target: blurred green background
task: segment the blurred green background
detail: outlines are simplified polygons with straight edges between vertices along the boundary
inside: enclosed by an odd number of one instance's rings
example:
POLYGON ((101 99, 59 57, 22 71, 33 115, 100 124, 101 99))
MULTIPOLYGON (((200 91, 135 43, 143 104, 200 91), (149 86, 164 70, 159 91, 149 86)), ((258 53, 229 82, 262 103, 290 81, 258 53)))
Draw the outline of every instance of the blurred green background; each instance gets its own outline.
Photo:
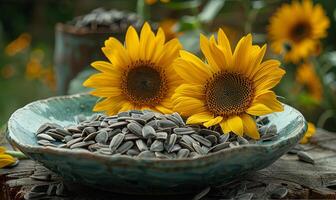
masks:
MULTIPOLYGON (((67 22, 77 16, 85 14, 98 7, 131 11, 137 12, 137 0, 94 0, 76 0, 72 1, 62 0, 5 0, 0 2, 0 124, 4 124, 8 119, 11 113, 17 109, 32 101, 56 95, 56 82, 53 69, 54 63, 54 40, 55 24, 59 22, 67 22)), ((179 31, 186 33, 180 37, 186 49, 197 52, 198 32, 210 33, 222 26, 234 43, 244 34, 248 32, 253 32, 256 43, 266 43, 265 35, 267 26, 269 22, 269 18, 281 4, 290 1, 272 0, 231 0, 223 1, 220 7, 205 10, 209 1, 192 0, 184 1, 172 0, 169 4, 157 3, 146 10, 149 14, 151 21, 159 22, 166 19, 172 19, 179 22, 179 31), (191 42, 190 38, 197 38, 191 42)), ((335 130, 335 103, 333 98, 325 101, 318 105, 309 105, 307 98, 293 98, 298 94, 293 94, 288 90, 293 82, 282 83, 289 85, 278 88, 280 95, 285 97, 284 101, 300 109, 310 121, 317 122, 325 111, 331 110, 333 114, 325 119, 323 126, 331 130, 335 130)), ((332 64, 330 71, 335 75, 336 57, 334 52, 336 43, 335 32, 335 15, 336 1, 330 0, 321 0, 313 2, 322 4, 331 22, 327 37, 323 41, 323 48, 325 53, 321 56, 322 62, 327 62, 332 64)), ((331 77, 322 77, 323 80, 331 77)), ((333 84, 335 78, 331 78, 333 84)))

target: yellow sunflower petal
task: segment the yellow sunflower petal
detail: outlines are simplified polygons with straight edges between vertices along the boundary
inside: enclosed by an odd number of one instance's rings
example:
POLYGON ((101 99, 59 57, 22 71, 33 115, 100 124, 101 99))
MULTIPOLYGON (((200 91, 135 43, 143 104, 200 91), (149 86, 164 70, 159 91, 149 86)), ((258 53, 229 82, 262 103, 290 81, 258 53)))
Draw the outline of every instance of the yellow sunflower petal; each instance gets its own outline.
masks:
POLYGON ((246 114, 243 114, 241 117, 242 121, 243 119, 244 126, 244 130, 245 134, 249 136, 251 138, 256 139, 260 139, 260 135, 257 128, 256 123, 252 118, 252 117, 246 114))
POLYGON ((214 118, 214 117, 211 113, 207 112, 200 112, 202 113, 198 113, 193 115, 188 118, 186 123, 189 124, 199 124, 210 120, 214 118))
POLYGON ((217 117, 210 120, 202 124, 204 125, 204 126, 208 128, 209 127, 219 124, 223 119, 223 117, 219 116, 217 116, 217 117))
POLYGON ((222 120, 222 123, 221 121, 220 126, 224 134, 227 134, 231 132, 231 128, 229 126, 227 122, 227 120, 222 120))
POLYGON ((0 146, 0 154, 4 154, 6 150, 6 148, 4 147, 0 146))
POLYGON ((136 61, 138 59, 139 55, 139 38, 137 33, 133 26, 130 26, 127 31, 125 39, 125 43, 126 43, 127 50, 132 60, 132 61, 136 61))
POLYGON ((248 108, 246 112, 249 114, 256 116, 259 116, 269 114, 273 112, 272 109, 269 108, 263 104, 260 103, 252 105, 250 108, 248 108))
POLYGON ((206 67, 202 67, 204 68, 195 65, 194 62, 181 58, 177 58, 173 64, 173 66, 177 74, 183 79, 190 83, 197 84, 201 84, 205 82, 210 76, 211 72, 210 74, 206 67))
POLYGON ((243 131, 244 129, 242 119, 238 116, 235 116, 231 117, 227 119, 227 123, 232 132, 236 134, 236 135, 243 136, 243 131))
POLYGON ((122 92, 123 91, 119 88, 115 87, 107 87, 103 88, 98 88, 95 90, 90 92, 92 95, 102 97, 111 97, 120 96, 122 92))

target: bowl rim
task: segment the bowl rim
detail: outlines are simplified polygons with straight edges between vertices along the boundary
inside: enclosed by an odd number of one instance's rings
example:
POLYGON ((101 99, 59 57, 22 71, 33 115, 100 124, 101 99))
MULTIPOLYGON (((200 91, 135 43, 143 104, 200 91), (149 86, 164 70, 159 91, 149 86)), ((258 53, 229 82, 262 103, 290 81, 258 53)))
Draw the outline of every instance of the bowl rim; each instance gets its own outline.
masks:
POLYGON ((278 139, 271 142, 268 142, 261 145, 259 144, 249 144, 236 147, 228 148, 219 151, 193 158, 173 159, 140 158, 136 157, 132 157, 124 155, 115 156, 107 155, 103 155, 83 150, 75 150, 53 147, 38 146, 38 145, 35 146, 27 144, 23 144, 19 141, 16 141, 15 134, 13 131, 13 124, 15 120, 17 115, 26 110, 29 110, 29 108, 37 103, 46 103, 50 101, 60 100, 72 98, 79 98, 83 96, 92 96, 88 93, 79 93, 79 94, 50 97, 45 99, 34 101, 28 104, 23 107, 16 110, 11 116, 8 121, 6 131, 6 135, 7 139, 10 143, 18 148, 25 153, 38 153, 49 154, 58 156, 61 155, 69 157, 75 156, 77 158, 91 159, 106 162, 130 161, 135 162, 139 162, 146 161, 144 162, 167 163, 181 163, 193 161, 206 161, 210 160, 215 159, 224 155, 231 152, 240 151, 244 149, 249 149, 253 151, 262 151, 267 152, 269 148, 280 146, 286 144, 288 140, 292 140, 293 138, 298 137, 302 138, 307 129, 307 122, 304 117, 299 111, 292 107, 286 104, 282 104, 286 107, 288 107, 298 114, 297 118, 301 118, 303 123, 302 123, 294 129, 290 133, 286 135, 286 139, 278 139))

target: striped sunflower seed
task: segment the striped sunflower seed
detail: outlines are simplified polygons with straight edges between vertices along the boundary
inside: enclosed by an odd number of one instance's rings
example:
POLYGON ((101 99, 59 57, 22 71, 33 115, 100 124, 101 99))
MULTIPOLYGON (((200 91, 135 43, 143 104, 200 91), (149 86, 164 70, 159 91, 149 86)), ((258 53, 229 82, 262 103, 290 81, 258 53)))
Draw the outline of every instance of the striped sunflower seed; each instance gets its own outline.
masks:
POLYGON ((99 133, 95 136, 95 140, 97 143, 106 144, 108 140, 108 133, 105 131, 99 131, 99 133))
POLYGON ((165 132, 156 132, 155 134, 155 138, 159 140, 166 140, 168 136, 169 135, 165 132))
POLYGON ((130 131, 131 132, 141 137, 142 137, 142 127, 138 124, 133 122, 128 124, 127 123, 127 127, 130 131))
POLYGON ((144 151, 138 154, 139 159, 140 158, 155 158, 155 154, 153 152, 149 151, 144 151))
POLYGON ((133 141, 128 141, 126 142, 119 146, 119 147, 116 151, 117 153, 121 153, 122 154, 126 152, 133 147, 134 143, 133 141))
POLYGON ((148 150, 148 148, 146 144, 145 144, 143 140, 139 139, 137 140, 136 141, 136 145, 141 152, 144 151, 148 150))
POLYGON ((208 147, 211 147, 212 144, 211 141, 197 134, 192 134, 191 137, 195 139, 195 140, 208 147))
POLYGON ((173 122, 169 120, 158 120, 157 123, 158 127, 163 129, 168 128, 177 128, 178 126, 173 122))
POLYGON ((188 149, 180 149, 177 154, 177 158, 187 158, 189 156, 190 150, 188 149))
POLYGON ((109 147, 112 153, 114 153, 116 150, 121 144, 125 136, 125 134, 120 133, 116 135, 112 138, 112 139, 110 143, 109 147))
POLYGON ((150 149, 150 151, 159 152, 164 150, 164 146, 162 141, 156 140, 151 144, 150 149))
POLYGON ((136 156, 141 152, 139 150, 133 149, 129 149, 126 154, 130 156, 136 156))
POLYGON ((38 141, 39 140, 45 140, 52 141, 56 141, 54 138, 47 134, 43 133, 39 134, 37 136, 38 141))
POLYGON ((208 149, 210 150, 208 151, 215 152, 228 148, 230 144, 230 142, 226 142, 218 144, 217 145, 212 147, 213 148, 208 149))
POLYGON ((147 139, 148 138, 152 138, 156 136, 155 129, 153 127, 146 125, 142 128, 142 136, 147 139))
POLYGON ((181 128, 174 128, 173 131, 174 133, 182 135, 187 134, 187 135, 195 133, 195 130, 193 128, 189 127, 183 127, 181 128))

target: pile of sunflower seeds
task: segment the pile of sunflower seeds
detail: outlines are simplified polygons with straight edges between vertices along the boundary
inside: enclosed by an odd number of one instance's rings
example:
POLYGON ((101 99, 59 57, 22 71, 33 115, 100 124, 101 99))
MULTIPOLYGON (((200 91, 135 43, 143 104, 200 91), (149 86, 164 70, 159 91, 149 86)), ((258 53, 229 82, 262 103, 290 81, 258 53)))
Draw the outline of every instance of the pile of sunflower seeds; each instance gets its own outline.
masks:
POLYGON ((102 29, 106 29, 113 32, 125 32, 130 25, 134 27, 139 30, 144 22, 141 17, 140 17, 135 13, 126 12, 113 9, 111 10, 106 10, 102 8, 98 8, 93 10, 89 13, 83 16, 79 16, 68 22, 69 25, 72 25, 78 28, 88 28, 92 30, 102 29))
MULTIPOLYGON (((144 158, 173 159, 192 158, 229 148, 255 143, 253 139, 247 139, 231 134, 224 134, 220 131, 220 127, 214 127, 211 129, 196 125, 186 125, 184 121, 178 113, 168 114, 164 115, 153 111, 146 111, 133 110, 126 112, 122 112, 113 116, 107 116, 102 114, 98 114, 88 118, 84 116, 80 115, 76 117, 77 124, 71 126, 63 127, 56 124, 48 123, 44 124, 37 130, 36 135, 39 145, 88 151, 100 154, 115 156, 123 155, 144 158)), ((277 135, 277 131, 274 125, 267 126, 268 118, 257 118, 258 126, 261 133, 263 141, 268 141, 274 139, 277 135)))

